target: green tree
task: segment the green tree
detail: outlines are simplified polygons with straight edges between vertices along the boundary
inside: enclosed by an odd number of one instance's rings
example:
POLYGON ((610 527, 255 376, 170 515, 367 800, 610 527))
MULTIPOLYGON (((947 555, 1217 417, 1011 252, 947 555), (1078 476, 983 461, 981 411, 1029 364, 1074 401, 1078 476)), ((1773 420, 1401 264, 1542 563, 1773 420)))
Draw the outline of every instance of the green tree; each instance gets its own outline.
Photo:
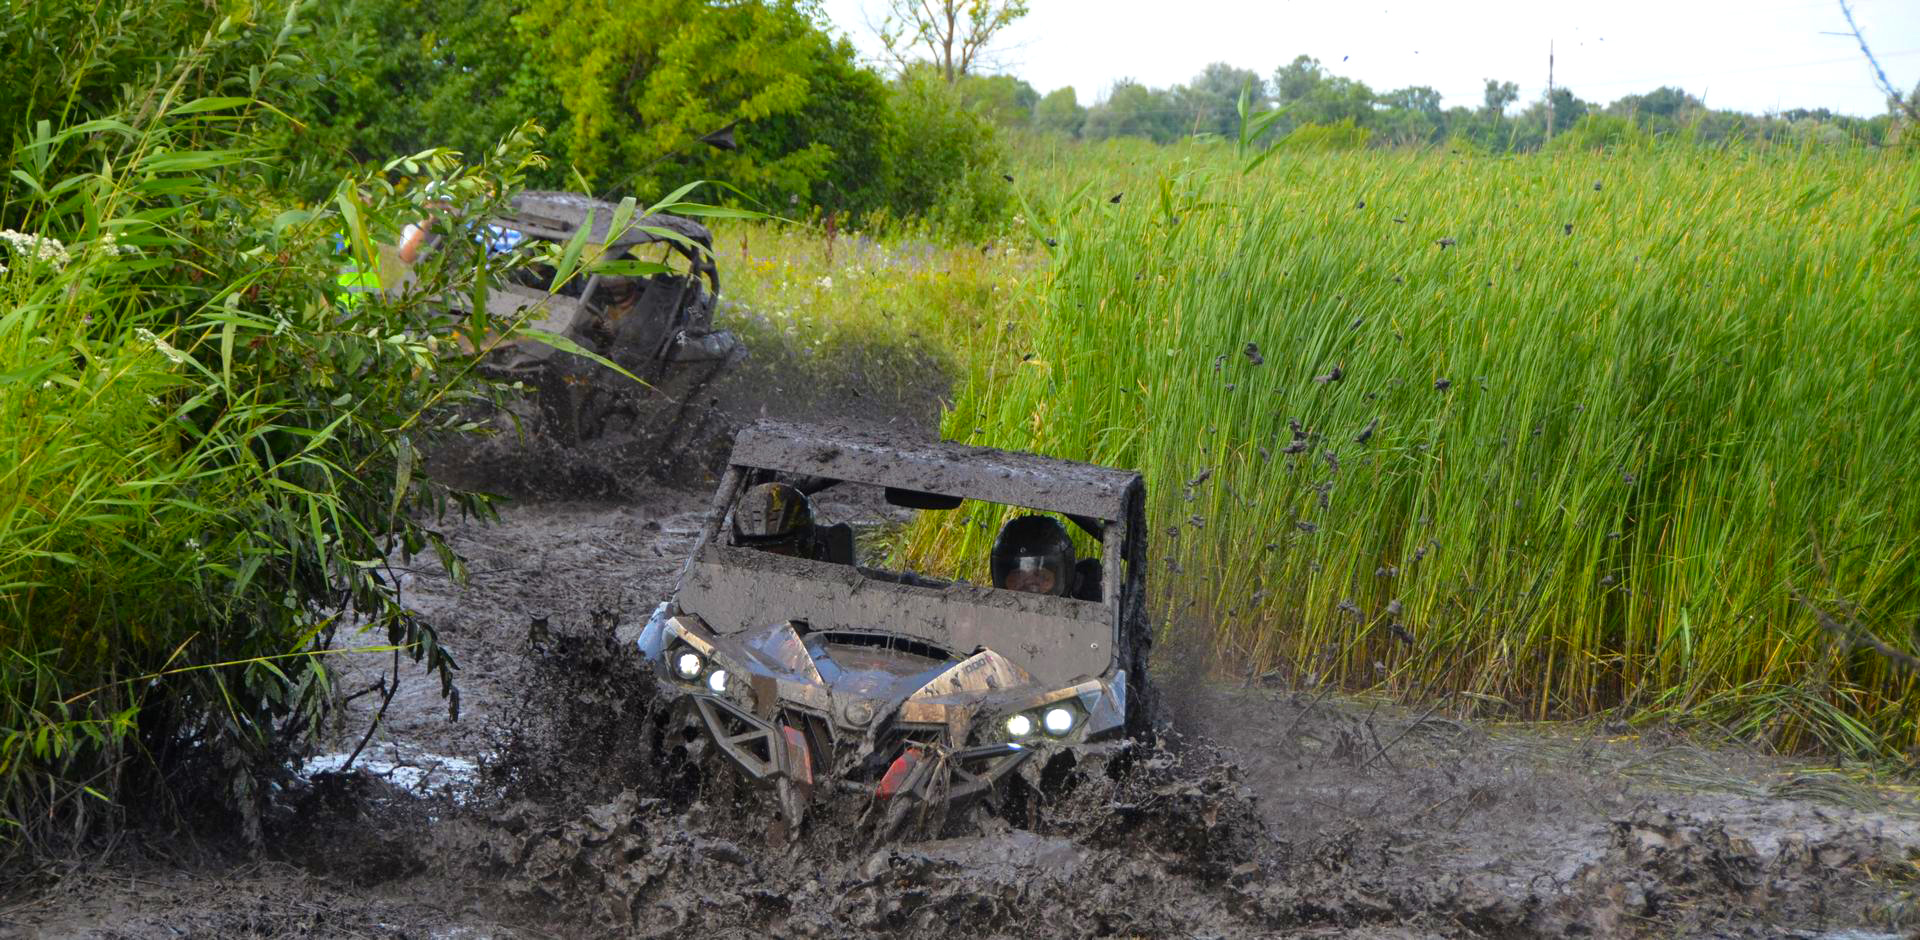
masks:
POLYGON ((923 217, 937 227, 969 238, 988 230, 1011 211, 1011 195, 1001 179, 1005 159, 993 126, 979 113, 965 105, 955 88, 946 84, 937 71, 926 67, 908 69, 892 87, 890 129, 887 137, 889 205, 898 216, 923 217))
POLYGON ((1122 79, 1117 82, 1105 101, 1098 103, 1088 110, 1082 134, 1089 139, 1098 140, 1125 136, 1146 137, 1162 143, 1178 138, 1184 131, 1180 119, 1180 113, 1171 95, 1163 90, 1150 88, 1131 79, 1122 79))
POLYGON ((721 178, 765 200, 784 202, 810 192, 825 178, 851 179, 875 157, 864 149, 882 146, 885 101, 877 84, 858 79, 851 44, 833 41, 818 25, 816 3, 788 0, 532 0, 515 21, 533 56, 547 73, 567 114, 551 135, 551 148, 595 189, 612 194, 655 191, 670 179, 721 178), (723 151, 699 145, 699 137, 734 126, 737 149, 723 151), (824 141, 824 131, 836 121, 857 131, 839 136, 840 150, 824 141), (831 101, 832 94, 852 94, 853 100, 831 101))
POLYGON ((1308 123, 1326 125, 1349 121, 1363 127, 1371 125, 1374 111, 1374 94, 1364 82, 1327 72, 1318 60, 1302 55, 1276 71, 1273 84, 1276 98, 1288 111, 1283 123, 1290 127, 1308 123))
POLYGON ((1490 78, 1485 80, 1483 113, 1496 117, 1503 115, 1506 109, 1519 98, 1518 85, 1512 82, 1503 82, 1490 78))
POLYGON ((1691 119, 1693 114, 1704 109, 1704 104, 1680 88, 1669 86, 1662 86, 1648 93, 1628 95, 1616 100, 1607 107, 1607 113, 1627 117, 1642 129, 1655 134, 1663 134, 1675 132, 1691 119))
POLYGON ((456 0, 427 4, 403 0, 321 0, 314 12, 316 35, 309 45, 316 75, 303 102, 302 125, 290 131, 292 148, 360 162, 381 160, 434 147, 447 147, 467 153, 479 153, 526 120, 555 127, 565 119, 556 88, 528 57, 526 44, 514 29, 513 16, 523 4, 498 0, 456 0))
POLYGON ((963 102, 980 113, 995 125, 1003 127, 1025 127, 1031 123, 1040 95, 1029 83, 1010 75, 986 75, 971 74, 964 77, 955 85, 963 102))
POLYGON ((1172 94, 1189 133, 1207 133, 1228 137, 1236 135, 1239 122, 1238 109, 1239 97, 1243 91, 1249 92, 1249 106, 1257 111, 1268 103, 1266 84, 1257 72, 1221 63, 1214 63, 1209 65, 1187 85, 1173 89, 1172 94))
POLYGON ((1429 143, 1439 139, 1444 134, 1445 124, 1440 92, 1428 86, 1410 86, 1380 95, 1378 99, 1384 110, 1376 116, 1375 125, 1389 142, 1397 144, 1429 143))
POLYGON ((1566 88, 1556 88, 1548 98, 1548 105, 1552 114, 1552 126, 1558 129, 1570 128, 1591 110, 1590 104, 1579 98, 1566 88))
POLYGON ((1272 84, 1272 91, 1277 101, 1283 105, 1289 105, 1307 98, 1324 82, 1327 76, 1318 60, 1306 55, 1299 55, 1287 65, 1276 70, 1272 84))
POLYGON ((1080 135, 1087 118, 1087 110, 1078 103, 1075 89, 1070 86, 1054 90, 1041 99, 1035 109, 1034 124, 1037 128, 1076 137, 1080 135))
POLYGON ((887 12, 876 32, 887 52, 904 72, 924 50, 949 85, 970 74, 982 64, 988 46, 1001 31, 1028 13, 1027 0, 888 0, 887 12))

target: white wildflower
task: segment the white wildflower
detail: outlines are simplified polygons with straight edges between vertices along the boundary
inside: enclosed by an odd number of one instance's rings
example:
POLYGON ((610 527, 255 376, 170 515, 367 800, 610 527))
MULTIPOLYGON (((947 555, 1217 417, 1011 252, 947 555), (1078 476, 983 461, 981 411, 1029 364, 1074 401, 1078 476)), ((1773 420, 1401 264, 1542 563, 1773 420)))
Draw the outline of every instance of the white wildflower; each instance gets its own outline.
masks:
POLYGON ((831 276, 822 276, 817 282, 818 286, 823 289, 830 290, 833 288, 833 282, 831 276))
POLYGON ((119 244, 116 233, 109 231, 104 233, 96 243, 100 248, 110 254, 127 255, 133 255, 138 253, 138 249, 133 246, 119 244))
POLYGON ((7 243, 13 257, 34 259, 47 264, 56 270, 62 269, 71 259, 66 247, 55 239, 8 229, 0 231, 0 240, 7 243))
POLYGON ((151 331, 145 328, 137 328, 134 333, 137 339, 152 346, 160 352, 173 363, 179 364, 187 361, 186 355, 163 340, 151 331))

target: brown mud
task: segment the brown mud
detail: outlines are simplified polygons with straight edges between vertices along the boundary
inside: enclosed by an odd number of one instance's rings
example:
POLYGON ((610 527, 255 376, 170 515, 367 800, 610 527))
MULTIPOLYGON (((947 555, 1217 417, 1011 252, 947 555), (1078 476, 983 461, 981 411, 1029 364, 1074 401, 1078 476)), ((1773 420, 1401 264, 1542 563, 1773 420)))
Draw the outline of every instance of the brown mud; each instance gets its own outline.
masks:
MULTIPOLYGON (((181 937, 909 936, 1332 937, 1796 937, 1858 940, 1920 936, 1920 806, 1908 792, 1761 755, 1652 740, 1600 725, 1511 726, 1458 719, 1445 703, 1395 707, 1309 689, 1213 682, 1194 646, 1176 637, 1156 650, 1155 670, 1168 707, 1159 740, 1047 774, 1057 786, 1045 796, 1016 784, 1000 814, 972 813, 882 845, 865 837, 859 800, 823 800, 795 839, 777 832, 771 799, 704 765, 657 759, 649 681, 626 640, 668 591, 710 497, 702 479, 735 416, 822 417, 812 396, 770 394, 749 375, 706 391, 709 426, 680 451, 707 455, 657 473, 618 455, 656 443, 638 431, 594 457, 536 440, 452 458, 533 501, 508 506, 499 526, 450 521, 444 531, 469 562, 472 583, 456 587, 429 558, 401 570, 406 595, 460 657, 461 718, 453 722, 434 682, 406 663, 383 721, 359 749, 382 696, 369 693, 393 665, 386 656, 349 656, 336 684, 342 702, 324 749, 276 799, 262 851, 146 833, 0 904, 0 937, 181 937)), ((931 397, 861 416, 873 423, 929 427, 931 397)))

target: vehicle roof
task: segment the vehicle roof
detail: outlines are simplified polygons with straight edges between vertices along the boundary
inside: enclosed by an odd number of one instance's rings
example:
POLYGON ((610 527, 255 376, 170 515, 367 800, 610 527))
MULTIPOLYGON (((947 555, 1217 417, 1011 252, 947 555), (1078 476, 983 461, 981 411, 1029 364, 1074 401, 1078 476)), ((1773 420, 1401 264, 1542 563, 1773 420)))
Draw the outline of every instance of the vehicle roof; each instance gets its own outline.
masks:
POLYGON ((1129 491, 1140 483, 1140 474, 1082 462, 938 440, 918 439, 834 425, 807 425, 762 420, 738 433, 730 460, 731 464, 987 501, 1110 521, 1124 520, 1129 491))
MULTIPOLYGON (((594 233, 589 239, 597 244, 605 241, 617 205, 573 192, 528 190, 513 196, 510 210, 499 217, 499 223, 535 238, 562 242, 572 237, 584 223, 588 210, 594 212, 594 233)), ((698 244, 711 245, 710 232, 700 223, 681 217, 658 214, 637 219, 626 233, 614 243, 616 247, 664 241, 663 236, 642 230, 641 226, 668 229, 698 244)))

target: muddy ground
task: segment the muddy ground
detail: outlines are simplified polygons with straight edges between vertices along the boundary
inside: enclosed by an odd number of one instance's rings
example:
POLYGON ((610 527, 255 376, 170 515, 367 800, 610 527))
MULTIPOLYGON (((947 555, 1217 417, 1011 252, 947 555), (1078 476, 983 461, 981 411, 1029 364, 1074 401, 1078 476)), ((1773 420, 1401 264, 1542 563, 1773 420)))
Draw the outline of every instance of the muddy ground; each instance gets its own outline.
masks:
POLYGON ((1797 763, 1587 726, 1507 726, 1459 719, 1447 701, 1397 706, 1251 682, 1224 682, 1178 635, 1155 652, 1168 704, 1164 733, 1119 763, 1075 767, 1058 795, 1023 797, 1007 816, 973 816, 905 841, 870 845, 858 827, 862 804, 822 805, 796 841, 770 835, 771 803, 724 777, 661 768, 650 755, 648 682, 623 640, 668 591, 708 500, 710 460, 728 422, 762 413, 929 428, 933 394, 869 413, 821 411, 816 397, 766 394, 778 366, 720 384, 693 408, 692 458, 626 473, 645 442, 606 443, 598 460, 539 446, 456 455, 461 471, 522 495, 495 527, 450 520, 445 530, 469 561, 472 583, 457 588, 430 559, 403 565, 405 591, 460 657, 461 719, 453 722, 435 684, 408 665, 384 720, 346 770, 380 701, 373 688, 392 663, 374 655, 349 659, 327 745, 276 798, 265 851, 157 834, 131 837, 26 895, 0 900, 0 935, 12 937, 623 937, 1052 936, 1191 937, 1908 937, 1920 935, 1920 808, 1909 789, 1878 787, 1797 763))

